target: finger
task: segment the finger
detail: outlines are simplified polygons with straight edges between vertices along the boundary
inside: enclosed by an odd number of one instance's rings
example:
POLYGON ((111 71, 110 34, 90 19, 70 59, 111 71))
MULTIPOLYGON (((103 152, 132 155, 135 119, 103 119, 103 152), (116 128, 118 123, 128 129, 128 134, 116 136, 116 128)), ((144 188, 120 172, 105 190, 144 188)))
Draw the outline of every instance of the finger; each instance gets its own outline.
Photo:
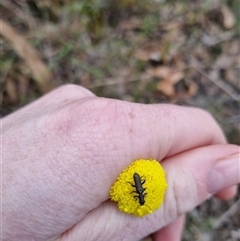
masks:
POLYGON ((237 193, 237 186, 234 186, 230 187, 220 191, 214 195, 216 197, 223 200, 228 200, 233 198, 237 193))
POLYGON ((183 215, 179 217, 171 223, 159 230, 152 235, 153 237, 153 241, 161 241, 165 240, 170 241, 180 241, 181 239, 182 234, 184 225, 185 223, 185 215, 183 215))
MULTIPOLYGON (((79 240, 79 236, 82 229, 81 240, 95 241, 96 240, 100 241, 121 240, 138 240, 141 238, 129 238, 126 234, 125 239, 121 239, 121 237, 116 236, 116 228, 121 229, 123 233, 128 230, 129 226, 123 223, 119 223, 115 217, 121 215, 124 219, 124 214, 118 212, 115 208, 113 203, 107 202, 100 207, 89 214, 84 221, 78 224, 59 237, 58 237, 56 241, 75 241, 79 240), (104 230, 104 234, 101 236, 99 236, 99 230, 104 230), (105 222, 110 219, 112 222, 105 222), (94 229, 94 232, 89 231, 94 229)), ((152 235, 153 241, 160 241, 164 240, 171 241, 177 241, 181 240, 181 236, 183 229, 185 221, 185 215, 183 215, 165 227, 158 231, 152 235)), ((134 223, 137 219, 132 216, 127 215, 125 219, 126 223, 134 223)), ((135 230, 137 235, 138 230, 135 230)))
MULTIPOLYGON (((106 202, 98 208, 94 210, 88 215, 72 229, 66 234, 73 238, 69 240, 75 241, 79 235, 86 235, 87 238, 91 232, 90 240, 96 240, 97 235, 104 229, 104 238, 99 237, 98 240, 112 240, 117 237, 121 240, 138 240, 158 230, 171 223, 179 217, 193 209, 202 202, 207 199, 213 194, 212 191, 219 192, 220 190, 239 183, 239 167, 240 163, 239 156, 233 154, 239 153, 239 147, 231 145, 216 145, 206 147, 198 148, 169 158, 162 163, 167 175, 168 187, 162 207, 152 214, 141 218, 131 216, 118 211, 116 206, 112 203, 106 202), (95 223, 94 230, 94 234, 91 233, 93 223, 95 223), (222 161, 226 169, 222 169, 222 161), (228 162, 229 167, 226 166, 228 162), (214 175, 216 179, 213 179, 214 175)), ((60 239, 64 241, 69 239, 60 239)))
MULTIPOLYGON (((215 196, 221 199, 226 200, 233 198, 237 192, 237 187, 235 186, 227 188, 223 190, 220 190, 222 191, 216 193, 215 196)), ((218 167, 226 170, 228 167, 229 169, 229 166, 225 166, 224 162, 222 165, 222 167, 218 167)), ((235 157, 240 159, 240 157, 239 156, 235 157)), ((240 172, 239 174, 239 180, 240 178, 240 172)))

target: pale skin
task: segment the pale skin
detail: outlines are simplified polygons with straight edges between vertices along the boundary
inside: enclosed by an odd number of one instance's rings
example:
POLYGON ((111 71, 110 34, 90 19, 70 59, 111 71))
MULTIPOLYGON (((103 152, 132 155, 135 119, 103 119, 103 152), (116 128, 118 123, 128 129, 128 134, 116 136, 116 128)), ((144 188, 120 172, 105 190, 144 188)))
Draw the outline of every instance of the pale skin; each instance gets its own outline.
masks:
POLYGON ((175 241, 181 240, 181 234, 184 224, 184 214, 195 208, 199 204, 214 195, 222 199, 230 199, 236 194, 236 186, 239 182, 239 146, 227 144, 223 133, 211 115, 201 109, 182 107, 165 104, 146 105, 96 97, 93 93, 79 86, 69 85, 57 89, 18 111, 2 119, 2 185, 3 189, 2 218, 3 223, 1 233, 3 241, 10 240, 14 241, 29 240, 40 241, 45 240, 68 241, 102 241, 119 240, 129 241, 138 240, 152 233, 153 240, 158 241, 164 240, 175 241), (163 205, 151 215, 140 218, 125 214, 119 211, 116 204, 109 200, 109 190, 119 174, 125 168, 134 160, 140 158, 153 158, 161 162, 166 172, 168 187, 163 205))

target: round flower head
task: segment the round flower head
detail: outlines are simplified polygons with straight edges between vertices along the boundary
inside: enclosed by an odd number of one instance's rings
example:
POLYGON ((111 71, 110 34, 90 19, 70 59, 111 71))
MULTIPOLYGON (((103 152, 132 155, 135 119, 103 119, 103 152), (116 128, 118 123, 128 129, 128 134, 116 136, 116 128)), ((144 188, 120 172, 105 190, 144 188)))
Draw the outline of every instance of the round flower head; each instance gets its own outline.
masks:
POLYGON ((167 187, 167 181, 166 183, 165 173, 162 167, 158 161, 151 159, 140 159, 136 160, 120 174, 115 182, 112 186, 110 190, 110 196, 111 200, 116 201, 120 210, 124 212, 129 214, 133 214, 140 217, 151 213, 160 207, 163 201, 165 192, 167 187))

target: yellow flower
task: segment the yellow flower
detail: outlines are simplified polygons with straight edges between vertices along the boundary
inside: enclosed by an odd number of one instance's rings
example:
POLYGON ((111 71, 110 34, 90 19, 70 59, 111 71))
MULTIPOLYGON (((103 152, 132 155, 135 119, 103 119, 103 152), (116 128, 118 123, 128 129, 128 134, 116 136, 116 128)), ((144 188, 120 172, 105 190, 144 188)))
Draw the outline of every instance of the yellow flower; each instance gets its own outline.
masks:
POLYGON ((110 190, 110 197, 112 201, 116 201, 120 210, 124 212, 129 214, 133 214, 140 217, 151 213, 160 207, 163 201, 165 192, 167 187, 167 184, 165 176, 165 172, 159 162, 153 159, 139 159, 136 160, 120 174, 115 182, 112 186, 110 190))

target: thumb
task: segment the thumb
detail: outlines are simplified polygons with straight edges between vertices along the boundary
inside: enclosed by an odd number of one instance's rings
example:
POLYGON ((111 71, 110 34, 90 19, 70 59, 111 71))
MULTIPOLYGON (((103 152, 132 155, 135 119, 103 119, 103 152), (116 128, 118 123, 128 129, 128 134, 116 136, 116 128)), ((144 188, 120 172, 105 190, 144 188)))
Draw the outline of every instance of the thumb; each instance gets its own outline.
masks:
POLYGON ((79 240, 79 236, 83 240, 96 240, 100 241, 115 240, 138 240, 158 230, 172 222, 178 217, 191 210, 216 192, 239 183, 239 169, 240 163, 239 154, 240 150, 238 146, 230 145, 216 145, 198 148, 179 154, 164 160, 162 165, 166 172, 168 187, 163 205, 157 211, 150 215, 140 218, 120 212, 115 204, 107 200, 97 208, 89 213, 84 219, 67 232, 67 237, 64 233, 59 240, 63 241, 68 240, 72 241, 79 240))
POLYGON ((171 208, 175 206, 174 214, 178 216, 191 210, 198 205, 214 194, 222 190, 237 184, 240 182, 240 149, 238 146, 230 145, 215 145, 211 146, 198 148, 175 156, 164 161, 164 167, 169 176, 168 181, 169 189, 166 196, 165 201, 171 203, 170 205, 166 204, 169 209, 169 214, 173 213, 171 208))

